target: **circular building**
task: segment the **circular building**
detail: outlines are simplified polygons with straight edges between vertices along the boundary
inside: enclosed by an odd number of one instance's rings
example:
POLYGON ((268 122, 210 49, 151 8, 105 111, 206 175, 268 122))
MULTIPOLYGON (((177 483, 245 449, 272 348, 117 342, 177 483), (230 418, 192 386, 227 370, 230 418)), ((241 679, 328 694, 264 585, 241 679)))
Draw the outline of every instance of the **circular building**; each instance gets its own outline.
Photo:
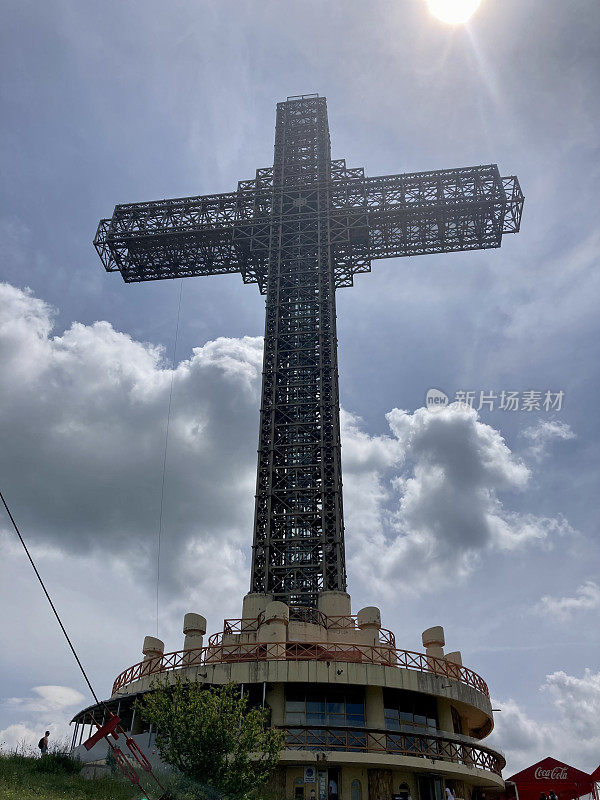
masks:
MULTIPOLYGON (((205 640, 206 621, 199 613, 184 616, 184 645, 181 651, 165 653, 163 642, 150 635, 144 639, 143 660, 118 674, 107 707, 118 715, 151 761, 158 762, 154 733, 135 712, 135 700, 158 678, 170 680, 177 676, 209 686, 235 682, 252 704, 269 708, 271 724, 285 731, 285 744, 269 795, 296 800, 445 800, 449 789, 456 799, 476 800, 486 791, 503 789, 504 756, 484 743, 494 724, 487 685, 481 677, 463 665, 460 652, 444 653, 444 630, 435 626, 422 633, 424 653, 398 649, 393 633, 382 626, 379 608, 367 607, 352 615, 350 597, 346 592, 330 591, 320 593, 318 607, 292 606, 255 592, 245 596, 241 618, 224 620, 223 630, 205 640)), ((87 761, 104 759, 106 743, 101 740, 88 754, 80 742, 102 720, 103 708, 92 706, 75 715, 74 753, 87 761)))

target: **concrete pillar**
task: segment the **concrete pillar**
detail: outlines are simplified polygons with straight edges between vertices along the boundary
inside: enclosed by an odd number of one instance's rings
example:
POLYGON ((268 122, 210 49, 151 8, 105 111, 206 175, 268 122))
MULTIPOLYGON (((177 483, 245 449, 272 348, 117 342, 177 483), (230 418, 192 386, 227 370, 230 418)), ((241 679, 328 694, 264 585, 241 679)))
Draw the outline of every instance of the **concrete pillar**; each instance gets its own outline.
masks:
POLYGON ((142 651, 144 658, 143 676, 148 676, 159 671, 161 665, 164 652, 164 642, 161 640, 152 636, 145 636, 142 651))
POLYGON ((462 665, 462 656, 460 651, 454 651, 445 655, 446 661, 449 662, 448 667, 448 674, 450 678, 460 679, 460 668, 462 665))
POLYGON ((348 593, 341 591, 324 591, 319 593, 318 598, 318 609, 327 616, 351 616, 351 599, 348 593))
POLYGON ((422 638, 423 645, 426 649, 427 654, 438 658, 444 658, 444 652, 443 648, 445 644, 444 630, 442 626, 435 626, 423 631, 422 638))
POLYGON ((379 645, 379 631, 381 627, 381 614, 379 609, 375 607, 365 607, 358 612, 357 617, 357 624, 360 630, 365 632, 365 643, 376 646, 379 645))
POLYGON ((201 615, 194 613, 188 613, 184 616, 183 631, 185 636, 184 643, 184 651, 196 651, 187 653, 184 658, 184 664, 189 667, 195 663, 201 663, 202 659, 203 636, 205 635, 207 627, 205 618, 201 615))
POLYGON ((449 700, 442 697, 437 697, 438 713, 438 725, 440 730, 451 733, 453 732, 454 728, 451 709, 451 704, 449 700))
POLYGON ((188 613, 184 615, 183 632, 185 636, 184 645, 184 650, 191 650, 203 647, 203 637, 206 633, 207 627, 206 619, 202 615, 194 613, 188 613))
POLYGON ((272 595, 251 592, 246 595, 243 600, 242 617, 243 619, 254 620, 261 614, 272 600, 272 595))
POLYGON ((267 690, 265 701, 267 705, 271 708, 271 725, 283 725, 285 720, 285 708, 284 683, 279 683, 271 686, 271 688, 267 690))
POLYGON ((434 626, 424 631, 422 635, 422 641, 426 651, 427 656, 431 657, 429 664, 429 669, 434 672, 445 674, 445 668, 433 659, 444 659, 444 652, 443 647, 445 643, 444 631, 442 626, 434 626))
POLYGON ((365 688, 365 709, 366 723, 367 727, 383 730, 385 729, 385 721, 383 695, 383 689, 379 686, 373 686, 367 685, 365 688))
POLYGON ((287 605, 280 601, 271 601, 266 607, 262 616, 261 623, 257 633, 257 641, 262 643, 275 644, 269 650, 268 656, 272 658, 285 658, 285 644, 287 640, 287 629, 289 622, 289 609, 287 605))
POLYGON ((152 636, 146 636, 144 640, 142 652, 144 656, 144 662, 149 661, 157 658, 161 658, 164 653, 164 642, 161 640, 152 636))

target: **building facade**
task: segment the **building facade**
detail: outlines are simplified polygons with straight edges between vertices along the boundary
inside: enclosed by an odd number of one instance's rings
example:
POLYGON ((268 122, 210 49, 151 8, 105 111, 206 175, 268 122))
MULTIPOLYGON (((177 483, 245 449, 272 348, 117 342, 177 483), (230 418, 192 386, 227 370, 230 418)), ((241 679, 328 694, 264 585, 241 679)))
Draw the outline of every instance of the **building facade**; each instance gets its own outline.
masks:
MULTIPOLYGON (((144 639, 143 660, 117 676, 107 708, 116 713, 152 762, 158 763, 154 733, 135 712, 135 700, 150 689, 156 678, 172 680, 177 676, 209 686, 236 683, 252 704, 269 708, 271 725, 285 731, 285 742, 278 771, 266 794, 291 800, 445 800, 447 787, 457 799, 474 800, 503 789, 504 756, 483 742, 494 726, 488 688, 481 677, 463 665, 460 652, 444 653, 444 629, 434 626, 423 633, 423 653, 398 649, 393 633, 382 626, 379 609, 370 606, 352 614, 349 594, 333 591, 320 593, 318 608, 289 606, 266 595, 251 593, 244 598, 242 617, 224 621, 223 630, 206 639, 205 617, 194 613, 185 615, 183 650, 165 654, 163 642, 150 635, 144 639)), ((88 754, 80 744, 102 719, 102 709, 91 706, 74 717, 73 751, 85 760, 102 760, 105 755, 105 742, 98 743, 88 754)))

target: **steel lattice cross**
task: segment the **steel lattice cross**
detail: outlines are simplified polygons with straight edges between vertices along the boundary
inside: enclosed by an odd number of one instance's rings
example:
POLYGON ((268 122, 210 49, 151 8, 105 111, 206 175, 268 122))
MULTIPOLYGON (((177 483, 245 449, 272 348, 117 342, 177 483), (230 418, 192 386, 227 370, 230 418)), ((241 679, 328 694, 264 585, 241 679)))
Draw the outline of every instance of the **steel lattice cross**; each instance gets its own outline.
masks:
POLYGON ((516 176, 501 177, 496 165, 367 178, 362 168, 348 169, 344 160, 331 160, 326 98, 305 94, 277 104, 274 167, 257 170, 255 179, 239 182, 236 192, 116 206, 112 219, 101 220, 94 243, 107 271, 119 271, 127 282, 240 272, 245 283, 256 283, 267 299, 251 586, 251 591, 270 594, 288 604, 316 606, 319 591, 346 589, 340 446, 335 288, 353 285, 354 274, 370 271, 372 259, 500 247, 503 234, 519 231, 524 198, 516 176))

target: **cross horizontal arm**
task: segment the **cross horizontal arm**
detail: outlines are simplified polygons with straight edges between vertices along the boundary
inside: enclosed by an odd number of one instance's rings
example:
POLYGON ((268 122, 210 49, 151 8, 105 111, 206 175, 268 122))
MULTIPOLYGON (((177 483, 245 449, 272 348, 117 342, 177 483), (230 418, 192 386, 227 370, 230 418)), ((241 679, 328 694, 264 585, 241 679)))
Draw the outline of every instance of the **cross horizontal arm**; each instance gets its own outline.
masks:
POLYGON ((246 252, 243 244, 233 233, 244 229, 244 220, 251 217, 261 199, 260 192, 240 189, 236 192, 116 206, 112 218, 101 220, 93 243, 107 271, 120 271, 125 282, 131 282, 241 272, 245 282, 261 282, 266 270, 263 266, 265 255, 246 252))
POLYGON ((519 232, 524 199, 516 176, 501 177, 496 165, 489 165, 411 174, 382 176, 339 182, 333 192, 332 238, 339 241, 338 247, 348 268, 352 273, 366 270, 365 264, 372 259, 500 247, 503 234, 519 232))

